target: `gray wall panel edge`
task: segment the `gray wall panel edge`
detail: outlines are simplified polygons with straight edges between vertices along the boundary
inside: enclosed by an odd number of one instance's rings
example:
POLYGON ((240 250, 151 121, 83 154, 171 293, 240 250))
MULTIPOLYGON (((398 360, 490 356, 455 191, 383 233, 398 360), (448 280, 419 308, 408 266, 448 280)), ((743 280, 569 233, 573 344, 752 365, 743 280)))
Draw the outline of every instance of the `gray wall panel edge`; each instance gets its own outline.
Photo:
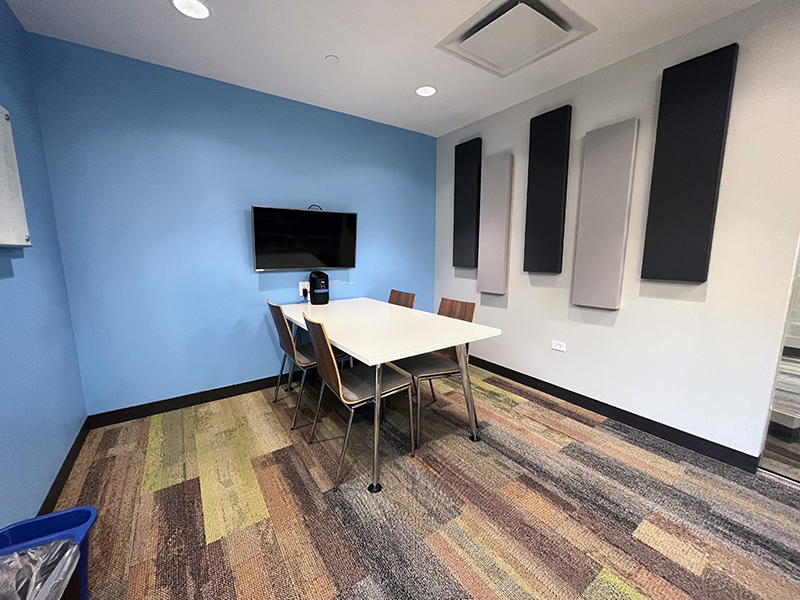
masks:
POLYGON ((480 292, 502 295, 506 295, 508 288, 508 256, 510 215, 513 169, 513 155, 509 153, 501 153, 485 157, 483 164, 483 171, 481 179, 481 198, 480 229, 477 285, 480 292))
POLYGON ((614 310, 620 308, 633 176, 638 128, 638 119, 633 118, 588 132, 585 137, 583 164, 572 293, 572 303, 576 305, 614 310))

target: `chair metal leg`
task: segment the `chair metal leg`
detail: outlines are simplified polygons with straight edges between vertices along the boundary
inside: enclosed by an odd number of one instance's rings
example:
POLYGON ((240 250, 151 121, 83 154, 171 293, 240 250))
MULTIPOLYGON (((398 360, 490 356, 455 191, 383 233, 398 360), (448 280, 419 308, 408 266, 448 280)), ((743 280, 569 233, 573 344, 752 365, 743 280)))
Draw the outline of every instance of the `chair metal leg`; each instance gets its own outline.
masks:
POLYGON ((291 361, 288 378, 287 387, 284 389, 288 392, 290 392, 292 387, 293 372, 295 365, 294 361, 290 359, 291 361))
POLYGON ((273 403, 276 403, 278 400, 278 395, 280 387, 282 376, 287 356, 284 352, 278 379, 276 386, 275 399, 274 397, 273 403))
POLYGON ((408 400, 409 410, 409 431, 411 443, 411 456, 414 457, 415 455, 415 443, 414 434, 413 413, 413 409, 412 390, 410 384, 407 389, 408 400))
POLYGON ((353 368, 354 366, 354 360, 352 356, 350 356, 350 368, 353 368))
POLYGON ((347 407, 350 413, 346 432, 345 436, 341 455, 336 475, 334 486, 338 486, 340 474, 343 463, 351 429, 354 415, 354 410, 347 407))
POLYGON ((306 378, 307 371, 304 368, 299 391, 296 408, 295 409, 291 429, 294 430, 296 425, 296 420, 297 418, 304 389, 304 386, 306 378))
POLYGON ((431 379, 429 379, 430 388, 433 401, 434 403, 437 400, 434 389, 433 380, 431 379))
POLYGON ((321 386, 319 397, 318 404, 315 414, 311 432, 309 439, 309 444, 313 442, 314 435, 317 422, 321 406, 325 386, 324 383, 321 386))

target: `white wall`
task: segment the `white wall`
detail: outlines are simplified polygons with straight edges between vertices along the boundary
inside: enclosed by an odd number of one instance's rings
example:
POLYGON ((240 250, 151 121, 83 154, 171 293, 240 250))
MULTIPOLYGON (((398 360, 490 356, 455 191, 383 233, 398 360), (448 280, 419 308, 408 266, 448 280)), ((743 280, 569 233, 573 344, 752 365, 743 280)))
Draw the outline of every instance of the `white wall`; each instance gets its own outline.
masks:
POLYGON ((756 6, 438 138, 436 236, 436 295, 480 302, 475 321, 504 329, 501 337, 472 345, 474 355, 757 457, 761 451, 775 372, 780 352, 800 227, 800 4, 794 0, 766 0, 756 6), (664 68, 733 42, 741 44, 711 258, 708 283, 697 285, 642 281, 640 275, 661 72, 664 68), (586 131, 632 117, 641 119, 634 181, 621 310, 614 312, 570 306, 570 298, 583 141, 586 131), (483 137, 484 154, 511 150, 515 157, 510 257, 510 286, 506 297, 481 296, 476 290, 475 271, 452 268, 452 217, 454 145, 476 136, 483 137), (522 271, 529 118, 565 103, 574 105, 563 270, 561 275, 527 274, 522 271), (567 342, 566 355, 549 349, 553 339, 567 342))

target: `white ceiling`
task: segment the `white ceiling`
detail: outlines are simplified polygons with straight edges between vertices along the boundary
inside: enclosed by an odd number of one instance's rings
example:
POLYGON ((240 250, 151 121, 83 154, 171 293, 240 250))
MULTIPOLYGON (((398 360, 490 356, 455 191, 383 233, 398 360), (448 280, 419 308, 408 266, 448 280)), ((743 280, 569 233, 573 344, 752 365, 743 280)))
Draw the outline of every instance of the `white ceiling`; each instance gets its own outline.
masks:
POLYGON ((167 0, 6 0, 27 30, 258 90, 436 136, 441 135, 754 4, 759 0, 562 0, 599 29, 595 33, 503 79, 433 47, 490 0, 207 0, 213 16, 202 22, 180 15, 167 0), (425 83, 438 87, 439 93, 427 99, 416 96, 414 90, 425 83), (323 59, 328 54, 339 55, 341 62, 333 65, 323 59))

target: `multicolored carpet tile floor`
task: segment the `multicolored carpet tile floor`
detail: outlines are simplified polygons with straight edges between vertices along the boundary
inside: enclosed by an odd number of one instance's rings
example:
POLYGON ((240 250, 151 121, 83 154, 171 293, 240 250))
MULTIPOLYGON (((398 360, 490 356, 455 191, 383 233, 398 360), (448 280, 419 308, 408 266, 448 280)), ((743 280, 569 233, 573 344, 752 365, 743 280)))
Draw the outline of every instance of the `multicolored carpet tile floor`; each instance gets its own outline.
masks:
POLYGON ((90 581, 93 599, 240 599, 443 600, 515 598, 622 600, 800 598, 800 491, 762 475, 751 475, 479 369, 471 369, 483 442, 469 442, 465 406, 458 379, 436 381, 437 402, 423 387, 422 444, 415 458, 410 457, 405 395, 390 397, 382 430, 381 495, 367 492, 371 469, 372 409, 364 409, 352 432, 341 486, 332 485, 346 425, 332 403, 324 407, 315 443, 308 442, 314 394, 305 395, 299 430, 289 431, 296 393, 281 392, 281 401, 272 404, 274 388, 91 431, 57 506, 96 505, 100 515, 91 536, 90 581))

